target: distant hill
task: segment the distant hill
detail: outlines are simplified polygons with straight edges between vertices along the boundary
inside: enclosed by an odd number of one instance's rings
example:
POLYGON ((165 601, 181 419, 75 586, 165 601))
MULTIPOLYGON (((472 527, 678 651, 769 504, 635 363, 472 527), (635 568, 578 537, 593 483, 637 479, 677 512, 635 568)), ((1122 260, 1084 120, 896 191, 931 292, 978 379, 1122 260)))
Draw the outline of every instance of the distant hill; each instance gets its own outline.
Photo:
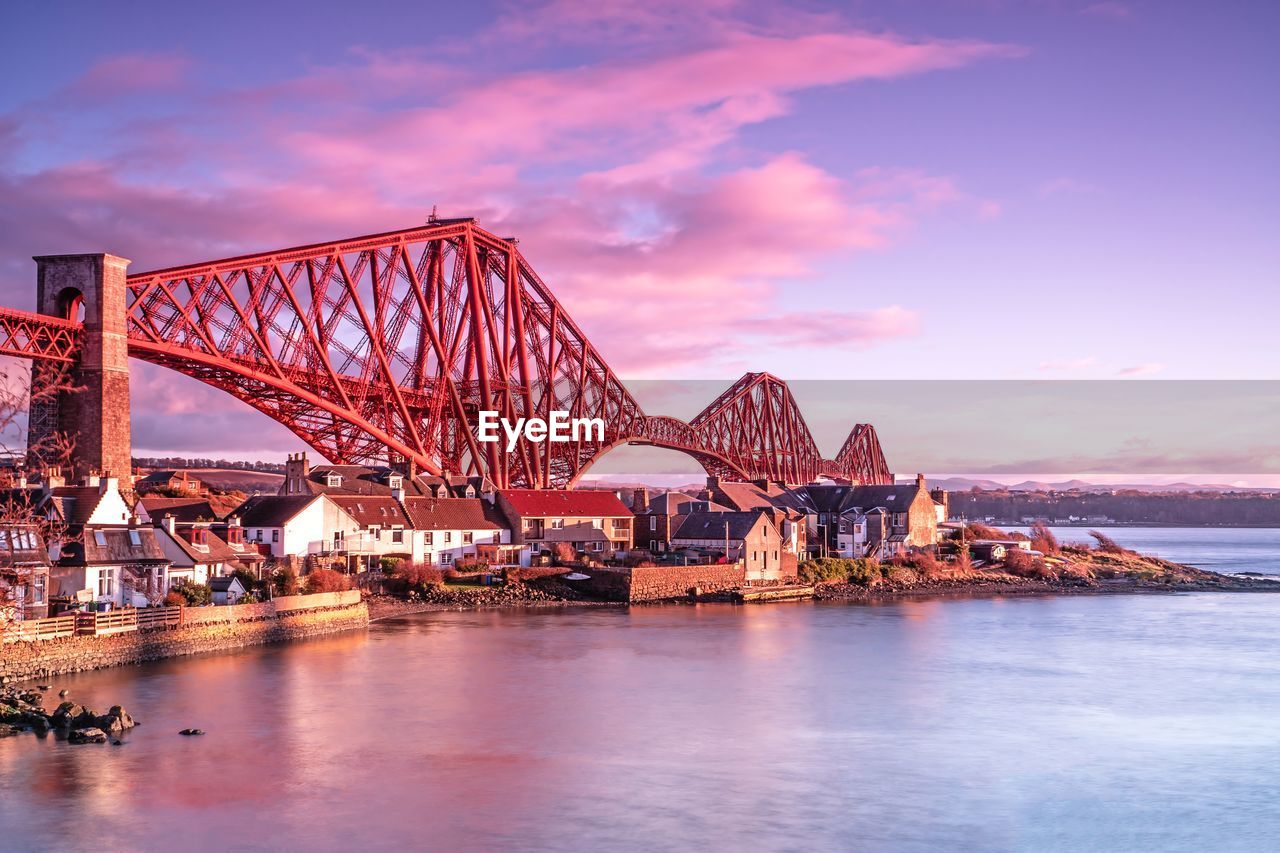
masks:
MULTIPOLYGON (((1099 484, 1077 479, 1056 482, 1040 481, 1025 481, 1011 485, 990 480, 954 477, 929 480, 929 485, 952 491, 968 491, 976 487, 984 491, 1039 492, 1076 490, 1086 492, 1137 491, 1151 493, 1224 492, 1269 494, 1280 493, 1280 488, 1243 488, 1226 484, 1199 484, 1180 482, 1168 484, 1133 483, 1129 484, 1099 484)), ((909 480, 898 480, 905 483, 909 480)))
POLYGON ((250 495, 256 493, 275 494, 281 486, 284 478, 282 474, 239 469, 205 468, 186 469, 189 474, 199 479, 212 488, 227 491, 240 491, 250 495))

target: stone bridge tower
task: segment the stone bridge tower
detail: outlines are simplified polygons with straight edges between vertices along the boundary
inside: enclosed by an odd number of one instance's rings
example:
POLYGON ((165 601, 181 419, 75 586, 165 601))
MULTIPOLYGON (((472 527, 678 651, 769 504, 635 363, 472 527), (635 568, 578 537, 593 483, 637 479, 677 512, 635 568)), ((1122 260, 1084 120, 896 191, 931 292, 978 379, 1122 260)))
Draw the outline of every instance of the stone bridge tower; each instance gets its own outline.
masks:
MULTIPOLYGON (((37 256, 37 312, 84 322, 79 359, 67 378, 77 390, 60 394, 54 399, 32 401, 28 431, 28 445, 39 462, 62 464, 49 456, 55 433, 62 433, 73 444, 69 473, 76 478, 94 472, 119 477, 122 484, 128 484, 131 468, 130 400, 126 329, 128 260, 108 254, 80 254, 72 255, 37 256)), ((31 382, 34 397, 38 389, 57 379, 58 367, 50 363, 34 363, 31 382)))

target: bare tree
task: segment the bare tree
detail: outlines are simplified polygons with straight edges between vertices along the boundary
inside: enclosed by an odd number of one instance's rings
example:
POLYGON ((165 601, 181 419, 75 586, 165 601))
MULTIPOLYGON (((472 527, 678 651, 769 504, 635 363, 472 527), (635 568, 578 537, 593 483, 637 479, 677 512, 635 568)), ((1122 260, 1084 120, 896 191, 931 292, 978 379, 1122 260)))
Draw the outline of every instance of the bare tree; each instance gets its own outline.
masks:
MULTIPOLYGON (((73 383, 68 365, 43 363, 32 369, 30 381, 22 370, 0 367, 0 454, 11 463, 0 471, 0 530, 34 532, 46 548, 56 543, 60 546, 74 540, 64 521, 48 507, 38 505, 42 495, 32 490, 21 487, 26 461, 42 464, 46 470, 63 470, 70 465, 75 440, 59 430, 47 428, 32 429, 32 418, 50 418, 61 398, 82 390, 73 383)), ((0 624, 16 619, 25 602, 19 598, 21 592, 29 588, 34 568, 14 562, 0 564, 0 624)), ((12 540, 9 544, 9 555, 14 553, 12 540)))

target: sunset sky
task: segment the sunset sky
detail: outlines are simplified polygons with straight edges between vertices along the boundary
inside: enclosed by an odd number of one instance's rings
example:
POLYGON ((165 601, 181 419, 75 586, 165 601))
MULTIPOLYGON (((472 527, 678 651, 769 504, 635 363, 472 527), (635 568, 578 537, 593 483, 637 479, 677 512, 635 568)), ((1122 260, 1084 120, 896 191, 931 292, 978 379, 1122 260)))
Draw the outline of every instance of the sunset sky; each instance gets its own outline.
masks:
MULTIPOLYGON (((6 10, 0 37, 0 303, 34 307, 34 254, 107 250, 133 259, 133 270, 416 225, 430 213, 477 217, 489 231, 520 236, 524 253, 622 376, 731 380, 750 368, 792 379, 1275 378, 1280 280, 1280 105, 1279 4, 1263 2, 1091 2, 1087 0, 947 0, 868 3, 592 2, 427 4, 369 0, 363 3, 129 3, 127 13, 100 3, 23 4, 6 10)), ((139 365, 134 378, 136 452, 276 457, 298 445, 287 432, 223 395, 160 369, 139 365)))

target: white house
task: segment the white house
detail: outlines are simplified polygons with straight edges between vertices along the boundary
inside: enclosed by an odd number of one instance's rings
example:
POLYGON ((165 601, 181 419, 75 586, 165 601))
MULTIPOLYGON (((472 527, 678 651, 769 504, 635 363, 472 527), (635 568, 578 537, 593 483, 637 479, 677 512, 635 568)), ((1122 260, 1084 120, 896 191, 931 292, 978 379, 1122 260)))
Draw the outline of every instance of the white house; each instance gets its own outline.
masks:
POLYGON ((450 566, 456 563, 480 560, 490 565, 517 563, 520 547, 512 544, 511 529, 504 515, 492 504, 482 499, 413 497, 405 497, 403 505, 412 526, 411 560, 416 563, 450 566))
POLYGON ((264 546, 273 558, 296 556, 346 554, 348 537, 358 539, 362 524, 326 495, 263 495, 251 497, 235 511, 247 542, 264 546))
POLYGON ((238 577, 232 576, 225 577, 217 577, 210 579, 209 584, 212 590, 212 600, 215 605, 235 605, 245 596, 246 592, 238 577))

